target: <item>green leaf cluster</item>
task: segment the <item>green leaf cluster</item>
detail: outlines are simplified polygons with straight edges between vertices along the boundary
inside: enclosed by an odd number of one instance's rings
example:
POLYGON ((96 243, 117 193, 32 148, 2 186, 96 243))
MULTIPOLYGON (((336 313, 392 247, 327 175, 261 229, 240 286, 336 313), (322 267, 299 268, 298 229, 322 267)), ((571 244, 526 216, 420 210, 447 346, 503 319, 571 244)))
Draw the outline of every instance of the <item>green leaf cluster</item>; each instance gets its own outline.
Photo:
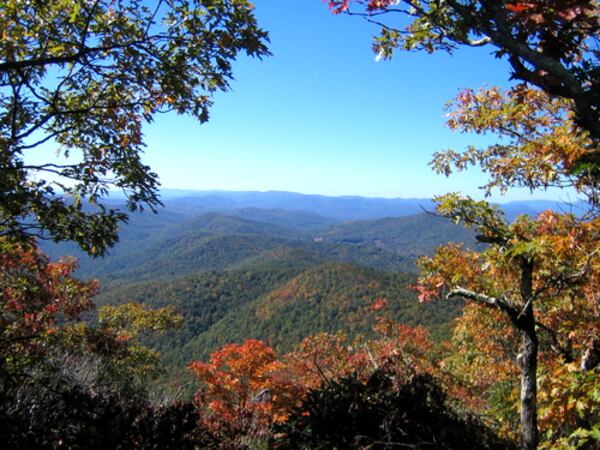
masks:
POLYGON ((256 57, 267 56, 268 35, 256 23, 252 6, 247 0, 186 0, 145 2, 140 0, 54 1, 9 1, 0 3, 0 235, 39 236, 59 241, 72 239, 89 255, 101 255, 117 241, 117 225, 127 219, 127 212, 97 204, 113 187, 126 193, 126 210, 135 211, 148 207, 153 210, 160 205, 157 176, 142 160, 144 145, 142 125, 152 121, 155 114, 170 111, 190 115, 205 123, 214 92, 228 90, 232 75, 232 62, 241 53, 256 57), (28 156, 34 149, 55 147, 59 159, 33 164, 28 156))

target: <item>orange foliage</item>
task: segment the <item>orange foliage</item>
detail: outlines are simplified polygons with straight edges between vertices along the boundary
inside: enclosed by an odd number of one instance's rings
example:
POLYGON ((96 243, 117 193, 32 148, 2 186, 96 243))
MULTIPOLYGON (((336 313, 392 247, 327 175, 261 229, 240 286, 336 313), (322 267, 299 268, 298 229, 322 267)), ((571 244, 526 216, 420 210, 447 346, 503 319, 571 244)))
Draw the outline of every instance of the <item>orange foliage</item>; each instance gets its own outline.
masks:
POLYGON ((423 258, 420 263, 423 270, 416 289, 423 300, 443 297, 454 289, 459 288, 485 295, 489 301, 501 301, 516 313, 512 322, 501 308, 494 309, 494 303, 468 304, 456 326, 450 354, 444 361, 445 380, 451 392, 470 407, 488 412, 507 435, 514 433, 519 406, 517 375, 520 370, 518 336, 513 322, 519 320, 518 313, 527 307, 520 288, 522 282, 519 261, 528 261, 532 264, 530 304, 534 307, 535 327, 539 339, 538 372, 539 431, 546 437, 542 445, 548 447, 581 438, 583 442, 597 435, 588 428, 600 419, 600 381, 584 360, 600 341, 600 247, 600 219, 581 220, 572 215, 546 211, 535 218, 521 217, 509 225, 492 220, 494 212, 472 201, 449 196, 442 200, 441 209, 449 214, 459 210, 486 240, 494 244, 478 254, 453 244, 440 247, 433 257, 423 258))
POLYGON ((436 153, 431 164, 437 172, 448 175, 455 170, 461 171, 472 165, 478 165, 490 175, 490 180, 484 187, 488 195, 493 188, 498 188, 503 192, 512 187, 523 187, 531 189, 546 188, 550 186, 570 186, 591 197, 595 196, 593 174, 577 169, 582 160, 595 151, 589 135, 576 127, 570 101, 554 98, 542 91, 526 87, 522 84, 505 91, 495 87, 474 91, 470 89, 463 90, 450 104, 447 124, 451 129, 480 134, 491 133, 501 137, 502 141, 484 148, 470 147, 461 153, 450 150, 436 153))
POLYGON ((283 365, 273 350, 263 342, 249 338, 241 344, 228 344, 210 356, 210 361, 206 363, 195 361, 188 365, 202 384, 195 396, 195 401, 199 408, 206 412, 203 419, 210 429, 222 431, 227 430, 233 435, 251 435, 256 437, 264 435, 272 424, 286 419, 288 410, 299 400, 299 392, 297 386, 290 382, 283 370, 283 365))
POLYGON ((76 319, 84 312, 89 310, 94 306, 90 298, 98 291, 98 281, 81 282, 70 276, 77 266, 75 259, 68 259, 55 262, 50 262, 47 256, 43 255, 33 243, 18 243, 5 239, 0 239, 0 362, 9 355, 13 361, 21 354, 36 350, 46 335, 56 333, 58 326, 66 320, 76 319))
POLYGON ((284 357, 285 366, 294 382, 305 390, 318 388, 328 381, 346 376, 358 369, 360 364, 353 347, 347 340, 347 336, 342 333, 333 334, 320 333, 305 338, 299 345, 297 349, 284 357))

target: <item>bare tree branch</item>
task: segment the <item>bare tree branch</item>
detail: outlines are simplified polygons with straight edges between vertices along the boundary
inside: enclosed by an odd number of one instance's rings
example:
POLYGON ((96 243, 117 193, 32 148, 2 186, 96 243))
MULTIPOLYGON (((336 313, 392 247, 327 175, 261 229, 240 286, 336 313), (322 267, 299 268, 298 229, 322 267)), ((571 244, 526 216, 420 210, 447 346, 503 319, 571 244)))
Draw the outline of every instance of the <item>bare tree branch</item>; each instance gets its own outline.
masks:
POLYGON ((507 313, 511 318, 517 316, 518 310, 513 305, 502 298, 498 298, 479 293, 460 287, 456 287, 449 292, 446 296, 447 299, 460 298, 466 301, 474 301, 474 302, 484 306, 498 309, 507 313))

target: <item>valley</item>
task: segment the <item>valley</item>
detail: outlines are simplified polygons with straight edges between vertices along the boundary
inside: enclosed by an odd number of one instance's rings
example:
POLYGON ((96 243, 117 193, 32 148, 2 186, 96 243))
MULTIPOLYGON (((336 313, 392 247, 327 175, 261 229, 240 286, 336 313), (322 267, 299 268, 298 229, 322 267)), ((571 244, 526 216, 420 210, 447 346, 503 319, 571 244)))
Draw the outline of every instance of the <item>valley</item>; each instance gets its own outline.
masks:
MULTIPOLYGON (((182 328, 146 342, 160 350, 167 366, 180 372, 190 360, 207 358, 208 354, 228 342, 240 342, 247 338, 262 339, 281 352, 288 352, 305 337, 320 332, 344 331, 352 336, 372 335, 373 317, 368 308, 377 297, 389 301, 391 318, 401 323, 426 326, 436 339, 448 338, 452 321, 461 310, 458 302, 441 302, 421 306, 409 286, 416 281, 414 260, 418 257, 432 254, 436 246, 452 241, 477 249, 472 232, 424 210, 432 206, 428 200, 340 198, 283 193, 207 193, 177 197, 169 191, 158 214, 146 213, 132 215, 130 222, 121 229, 119 242, 106 258, 89 258, 67 244, 46 245, 45 250, 55 257, 72 253, 80 259, 79 278, 99 278, 103 290, 96 300, 98 306, 138 302, 150 307, 174 306, 185 318, 182 328)), ((509 214, 536 212, 536 208, 525 203, 510 205, 509 214)), ((539 201, 534 206, 545 208, 547 204, 539 201)))

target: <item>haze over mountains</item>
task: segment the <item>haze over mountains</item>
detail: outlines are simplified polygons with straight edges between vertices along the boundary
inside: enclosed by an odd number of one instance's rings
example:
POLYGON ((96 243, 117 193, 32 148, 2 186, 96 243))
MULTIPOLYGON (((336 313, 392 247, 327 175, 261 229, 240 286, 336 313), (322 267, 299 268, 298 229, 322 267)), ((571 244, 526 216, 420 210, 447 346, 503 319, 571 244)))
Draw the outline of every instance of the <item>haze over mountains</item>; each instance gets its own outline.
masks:
MULTIPOLYGON (((435 206, 429 198, 386 198, 351 196, 331 196, 304 194, 281 191, 204 191, 164 189, 161 194, 167 208, 187 213, 205 210, 232 210, 246 208, 273 209, 304 211, 340 221, 362 220, 389 217, 401 217, 434 210, 435 206)), ((545 200, 528 200, 503 203, 502 207, 510 218, 519 214, 535 214, 547 209, 569 210, 571 206, 559 201, 545 200)), ((579 204, 577 200, 573 206, 576 210, 579 204)))
MULTIPOLYGON (((185 316, 182 330, 151 342, 164 352, 166 362, 173 367, 183 367, 189 359, 202 357, 226 342, 237 342, 250 337, 266 340, 280 350, 289 350, 306 335, 341 330, 353 334, 370 334, 372 323, 368 305, 376 298, 386 298, 390 304, 390 314, 401 322, 428 327, 438 337, 447 336, 451 320, 458 314, 459 304, 443 302, 421 306, 407 286, 415 282, 415 258, 432 253, 436 246, 452 241, 474 248, 476 244, 472 232, 430 213, 435 208, 429 199, 392 199, 353 197, 331 197, 280 192, 168 191, 163 192, 165 206, 156 215, 149 212, 132 215, 129 223, 122 227, 119 242, 106 258, 87 258, 69 244, 45 245, 45 250, 55 257, 73 253, 80 258, 79 278, 100 278, 103 289, 97 304, 114 304, 136 301, 155 307, 173 305, 185 316)), ((555 201, 510 202, 503 206, 509 219, 521 213, 534 214, 548 208, 566 208, 555 201)), ((112 198, 111 202, 118 205, 120 199, 112 198)))
MULTIPOLYGON (((259 192, 168 190, 160 191, 165 205, 156 215, 149 212, 131 215, 129 223, 121 227, 119 243, 105 260, 94 259, 93 264, 72 245, 43 245, 52 256, 74 254, 82 260, 82 275, 97 276, 103 274, 107 266, 129 270, 146 259, 140 255, 148 253, 160 258, 168 246, 172 254, 182 242, 187 242, 185 251, 190 252, 194 245, 236 245, 240 248, 254 247, 253 253, 260 248, 268 250, 280 244, 283 238, 294 248, 308 246, 309 250, 319 253, 334 251, 323 245, 319 248, 306 242, 330 244, 350 244, 376 248, 385 256, 386 250, 401 256, 429 253, 436 245, 452 240, 464 241, 467 235, 460 227, 453 227, 448 221, 426 216, 425 211, 434 211, 434 205, 430 199, 397 199, 354 197, 333 197, 274 191, 259 192), (246 236, 244 242, 232 243, 222 236, 246 236), (221 237, 218 242, 210 243, 217 236, 221 237), (416 217, 404 220, 399 220, 411 215, 416 217)), ((508 203, 501 206, 510 220, 520 214, 534 215, 546 209, 566 210, 572 209, 577 213, 578 205, 569 206, 555 201, 534 200, 508 203)), ((217 269, 240 261, 238 257, 230 261, 210 262, 217 269)), ((394 264, 389 261, 369 264, 375 266, 392 268, 394 264)), ((118 206, 120 202, 116 193, 109 202, 118 206)), ((201 264, 198 269, 212 269, 201 264)))
MULTIPOLYGON (((371 219, 387 217, 400 217, 434 210, 434 203, 429 198, 393 198, 350 196, 330 196, 279 191, 225 191, 217 190, 203 191, 179 189, 162 189, 161 197, 167 209, 174 213, 186 215, 209 211, 227 211, 248 208, 293 211, 304 211, 340 221, 371 219)), ((535 214, 547 209, 570 210, 572 206, 576 213, 581 202, 575 200, 573 206, 557 200, 525 200, 502 203, 502 208, 511 216, 518 214, 535 214)), ((117 191, 112 194, 113 201, 117 201, 122 196, 117 191)))

